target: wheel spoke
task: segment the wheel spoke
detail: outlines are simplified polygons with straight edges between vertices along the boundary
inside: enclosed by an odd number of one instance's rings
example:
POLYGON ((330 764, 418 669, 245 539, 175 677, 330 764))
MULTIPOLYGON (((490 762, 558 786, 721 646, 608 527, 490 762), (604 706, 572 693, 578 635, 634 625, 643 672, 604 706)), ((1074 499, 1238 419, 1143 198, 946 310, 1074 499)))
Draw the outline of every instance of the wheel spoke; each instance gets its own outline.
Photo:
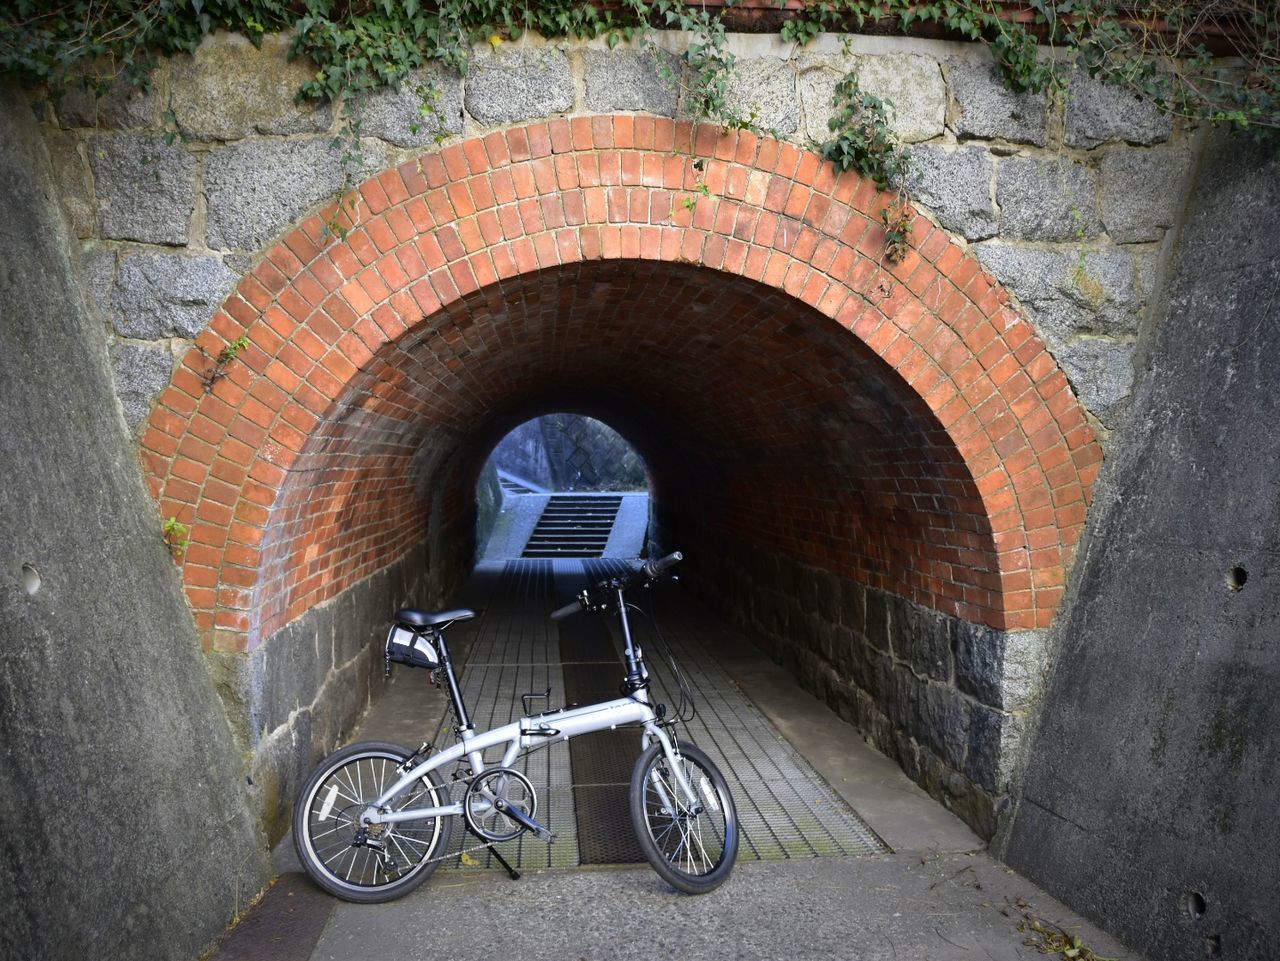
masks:
MULTIPOLYGON (((429 874, 447 842, 447 822, 438 816, 376 827, 368 834, 371 842, 381 841, 381 848, 359 843, 361 816, 369 804, 395 784, 396 771, 405 756, 388 753, 393 747, 377 745, 367 750, 349 749, 344 760, 339 758, 320 780, 307 784, 305 806, 299 808, 295 834, 301 860, 313 877, 331 892, 352 900, 385 900, 403 893, 429 874), (321 802, 333 794, 325 819, 320 818, 321 802), (388 889, 387 895, 379 897, 379 889, 388 889)), ((443 787, 433 773, 411 784, 392 804, 393 809, 401 811, 440 806, 443 787)))
POLYGON ((680 744, 680 757, 672 763, 662 748, 655 743, 637 765, 632 784, 633 817, 644 854, 659 874, 678 888, 694 894, 708 891, 721 884, 732 868, 737 848, 736 813, 722 778, 708 758, 691 745, 680 744), (687 797, 681 780, 695 788, 693 797, 687 797))

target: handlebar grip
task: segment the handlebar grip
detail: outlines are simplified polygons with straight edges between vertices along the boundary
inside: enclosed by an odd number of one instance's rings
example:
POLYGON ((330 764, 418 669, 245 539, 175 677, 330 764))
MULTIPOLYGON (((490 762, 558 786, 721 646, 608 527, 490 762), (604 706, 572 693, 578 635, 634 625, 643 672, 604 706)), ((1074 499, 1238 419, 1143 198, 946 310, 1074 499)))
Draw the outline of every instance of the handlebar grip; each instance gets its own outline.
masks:
POLYGON ((646 561, 642 569, 646 577, 655 578, 684 559, 681 552, 675 551, 664 557, 646 561))
POLYGON ((559 620, 578 612, 583 609, 582 604, 580 599, 575 598, 573 601, 557 609, 550 614, 551 620, 559 620))

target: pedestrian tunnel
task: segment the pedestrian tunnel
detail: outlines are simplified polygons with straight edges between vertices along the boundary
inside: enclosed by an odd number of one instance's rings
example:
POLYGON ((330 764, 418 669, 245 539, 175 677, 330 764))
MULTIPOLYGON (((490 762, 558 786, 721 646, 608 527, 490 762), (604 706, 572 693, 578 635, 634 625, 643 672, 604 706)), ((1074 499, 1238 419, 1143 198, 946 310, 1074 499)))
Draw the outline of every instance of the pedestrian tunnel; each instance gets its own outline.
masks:
POLYGON ((454 600, 472 573, 477 551, 476 485, 491 449, 516 426, 540 414, 567 410, 608 422, 635 447, 649 469, 653 545, 685 551, 684 583, 981 832, 990 833, 1017 733, 1015 701, 1001 665, 1033 656, 1058 604, 1102 455, 1064 375, 1005 294, 946 233, 916 214, 905 258, 888 262, 879 214, 888 199, 855 174, 837 175, 815 155, 755 135, 640 118, 606 117, 513 129, 428 154, 369 180, 341 237, 326 230, 331 211, 309 217, 263 254, 198 340, 162 396, 142 440, 144 465, 162 516, 191 525, 190 544, 181 562, 187 597, 257 771, 265 820, 276 835, 309 763, 346 733, 379 682, 373 651, 390 610, 411 598, 423 607, 454 600))

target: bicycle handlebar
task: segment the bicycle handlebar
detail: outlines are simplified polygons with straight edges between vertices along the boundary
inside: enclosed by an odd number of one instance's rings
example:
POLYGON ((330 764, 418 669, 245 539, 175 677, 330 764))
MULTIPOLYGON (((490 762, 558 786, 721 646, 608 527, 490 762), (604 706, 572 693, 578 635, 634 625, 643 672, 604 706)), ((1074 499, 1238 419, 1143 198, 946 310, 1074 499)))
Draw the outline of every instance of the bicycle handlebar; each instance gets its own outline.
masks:
POLYGON ((675 551, 664 557, 646 561, 642 568, 643 573, 650 578, 655 578, 684 559, 681 551, 675 551))
MULTIPOLYGON (((627 579, 615 581, 614 586, 624 588, 633 583, 640 575, 654 581, 664 572, 683 560, 682 552, 675 551, 663 557, 648 560, 627 579)), ((595 609, 591 591, 585 591, 582 595, 552 612, 550 618, 557 621, 589 607, 595 609)), ((607 586, 610 582, 601 583, 600 588, 607 586)))
POLYGON ((550 618, 553 620, 559 620, 569 616, 583 609, 580 598, 575 598, 574 600, 551 613, 550 618))

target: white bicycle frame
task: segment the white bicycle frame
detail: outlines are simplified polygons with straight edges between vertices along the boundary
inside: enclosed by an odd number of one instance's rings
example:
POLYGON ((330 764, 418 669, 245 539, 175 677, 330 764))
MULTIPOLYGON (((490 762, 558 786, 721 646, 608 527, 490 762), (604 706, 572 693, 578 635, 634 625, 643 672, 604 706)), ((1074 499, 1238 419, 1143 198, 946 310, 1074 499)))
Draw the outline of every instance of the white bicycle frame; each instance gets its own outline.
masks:
MULTIPOLYGON (((510 768, 523 751, 580 735, 635 724, 643 726, 642 744, 645 749, 655 741, 661 744, 679 785, 691 806, 699 806, 699 799, 683 768, 676 744, 659 723, 659 718, 649 701, 647 685, 637 687, 630 696, 589 705, 566 708, 526 717, 479 734, 469 723, 443 633, 438 638, 443 670, 461 723, 458 743, 412 767, 368 806, 361 819, 367 824, 390 823, 464 814, 463 803, 391 811, 391 801, 429 772, 467 759, 473 779, 488 770, 482 755, 486 750, 506 744, 499 767, 510 768)), ((641 650, 633 643, 626 612, 625 585, 614 584, 630 679, 648 680, 641 650)), ((661 783, 654 783, 663 805, 675 810, 661 783)))

